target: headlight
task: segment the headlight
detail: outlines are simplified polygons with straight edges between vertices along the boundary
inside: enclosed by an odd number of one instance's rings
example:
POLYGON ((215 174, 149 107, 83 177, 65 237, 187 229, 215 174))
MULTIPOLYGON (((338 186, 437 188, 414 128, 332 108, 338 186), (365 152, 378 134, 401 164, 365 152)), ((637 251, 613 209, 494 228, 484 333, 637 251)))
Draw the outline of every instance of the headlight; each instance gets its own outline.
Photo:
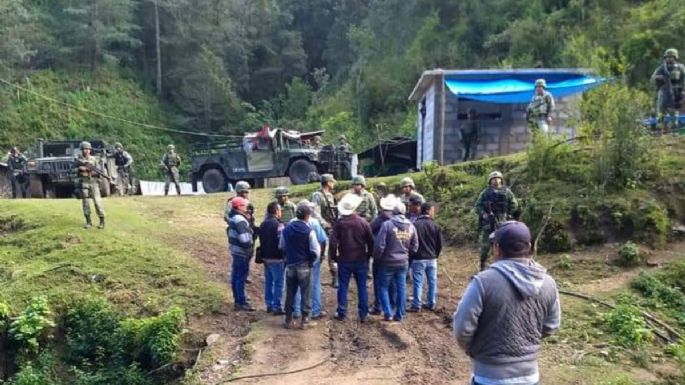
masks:
POLYGON ((27 169, 34 170, 37 168, 37 164, 36 161, 28 161, 27 164, 27 169))

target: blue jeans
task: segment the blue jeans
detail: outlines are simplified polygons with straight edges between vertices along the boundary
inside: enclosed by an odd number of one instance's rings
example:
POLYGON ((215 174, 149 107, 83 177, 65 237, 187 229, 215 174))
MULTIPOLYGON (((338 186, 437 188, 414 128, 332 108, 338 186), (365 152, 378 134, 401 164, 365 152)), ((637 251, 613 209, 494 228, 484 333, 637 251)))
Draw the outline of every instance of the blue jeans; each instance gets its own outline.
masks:
MULTIPOLYGON (((322 310, 321 295, 322 297, 321 274, 321 260, 317 259, 314 263, 311 269, 311 278, 312 278, 310 294, 311 294, 311 316, 318 316, 322 310)), ((299 289, 295 297, 294 313, 297 318, 301 312, 300 306, 301 296, 299 289)))
MULTIPOLYGON (((472 383, 470 384, 475 385, 482 385, 474 380, 476 379, 472 379, 472 383)), ((533 385, 538 385, 541 383, 537 382, 539 383, 537 383, 533 385)))
POLYGON ((414 260, 411 265, 413 285, 413 295, 412 308, 417 309, 421 307, 422 301, 421 301, 423 285, 424 271, 428 281, 428 285, 427 304, 430 308, 434 308, 436 304, 437 276, 437 259, 430 260, 414 260))
POLYGON ((382 278, 382 284, 381 288, 382 292, 382 305, 384 314, 386 319, 392 317, 396 320, 401 320, 406 314, 406 280, 408 268, 406 264, 401 266, 382 266, 381 274, 382 278), (396 303, 394 317, 393 316, 390 301, 390 296, 393 294, 396 296, 396 303), (391 283, 395 284, 394 294, 389 292, 391 283))
POLYGON ((295 307, 295 297, 298 289, 301 291, 302 295, 298 302, 301 309, 301 315, 306 318, 309 314, 311 309, 311 295, 310 291, 311 287, 311 269, 306 263, 298 265, 286 267, 286 296, 285 307, 286 319, 290 320, 293 315, 295 307))
POLYGON ((247 304, 248 301, 245 292, 245 282, 249 273, 249 267, 250 257, 237 255, 232 255, 232 266, 230 279, 232 292, 233 294, 235 304, 242 305, 247 304))
POLYGON ((365 260, 361 262, 338 262, 338 269, 339 285, 337 291, 337 299, 338 303, 337 312, 338 316, 343 318, 346 316, 347 304, 347 295, 350 279, 353 275, 357 286, 358 294, 358 313, 360 319, 365 319, 368 313, 368 296, 366 284, 368 276, 368 264, 365 260))
MULTIPOLYGON (((374 298, 373 309, 378 311, 382 311, 382 299, 381 301, 382 293, 382 276, 381 272, 382 270, 381 262, 374 261, 372 265, 373 288, 374 294, 374 298)), ((396 299, 394 293, 396 292, 394 282, 391 282, 389 287, 390 297, 390 304, 391 308, 395 308, 396 299)))
POLYGON ((283 260, 279 262, 264 262, 265 290, 264 298, 267 310, 282 310, 281 299, 283 293, 285 277, 285 264, 283 260))

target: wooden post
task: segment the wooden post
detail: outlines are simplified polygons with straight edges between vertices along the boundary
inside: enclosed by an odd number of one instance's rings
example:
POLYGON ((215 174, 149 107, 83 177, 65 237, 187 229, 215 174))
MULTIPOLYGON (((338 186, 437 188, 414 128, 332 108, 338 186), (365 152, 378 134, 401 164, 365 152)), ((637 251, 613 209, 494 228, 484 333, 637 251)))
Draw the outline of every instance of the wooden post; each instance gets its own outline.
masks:
POLYGON ((438 138, 438 161, 440 165, 444 165, 444 146, 445 134, 446 96, 445 78, 445 74, 444 70, 441 70, 441 75, 439 76, 441 93, 441 97, 440 104, 441 108, 440 115, 440 120, 438 138))

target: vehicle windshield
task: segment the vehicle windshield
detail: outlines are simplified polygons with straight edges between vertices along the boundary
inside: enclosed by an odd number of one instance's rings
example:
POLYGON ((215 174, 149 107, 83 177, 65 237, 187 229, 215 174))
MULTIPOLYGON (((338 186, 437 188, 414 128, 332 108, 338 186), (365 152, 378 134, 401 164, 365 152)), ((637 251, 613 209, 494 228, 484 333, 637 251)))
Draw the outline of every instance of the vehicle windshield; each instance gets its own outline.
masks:
POLYGON ((60 143, 56 144, 43 144, 43 157, 56 157, 71 156, 75 156, 74 150, 71 145, 72 144, 66 143, 60 143))

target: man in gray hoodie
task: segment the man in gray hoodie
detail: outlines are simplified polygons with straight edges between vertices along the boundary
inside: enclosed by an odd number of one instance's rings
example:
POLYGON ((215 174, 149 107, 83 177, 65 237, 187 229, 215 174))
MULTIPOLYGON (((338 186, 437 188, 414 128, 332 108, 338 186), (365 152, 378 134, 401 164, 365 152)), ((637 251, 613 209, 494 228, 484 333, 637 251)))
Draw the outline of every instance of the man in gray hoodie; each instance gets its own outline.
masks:
POLYGON ((530 231, 524 223, 516 221, 506 221, 492 235, 493 251, 496 261, 486 270, 474 276, 468 285, 453 317, 453 333, 459 345, 471 357, 473 364, 473 385, 536 385, 540 382, 537 358, 541 339, 557 331, 560 324, 560 303, 555 281, 546 273, 546 269, 530 258, 531 238, 530 231))

